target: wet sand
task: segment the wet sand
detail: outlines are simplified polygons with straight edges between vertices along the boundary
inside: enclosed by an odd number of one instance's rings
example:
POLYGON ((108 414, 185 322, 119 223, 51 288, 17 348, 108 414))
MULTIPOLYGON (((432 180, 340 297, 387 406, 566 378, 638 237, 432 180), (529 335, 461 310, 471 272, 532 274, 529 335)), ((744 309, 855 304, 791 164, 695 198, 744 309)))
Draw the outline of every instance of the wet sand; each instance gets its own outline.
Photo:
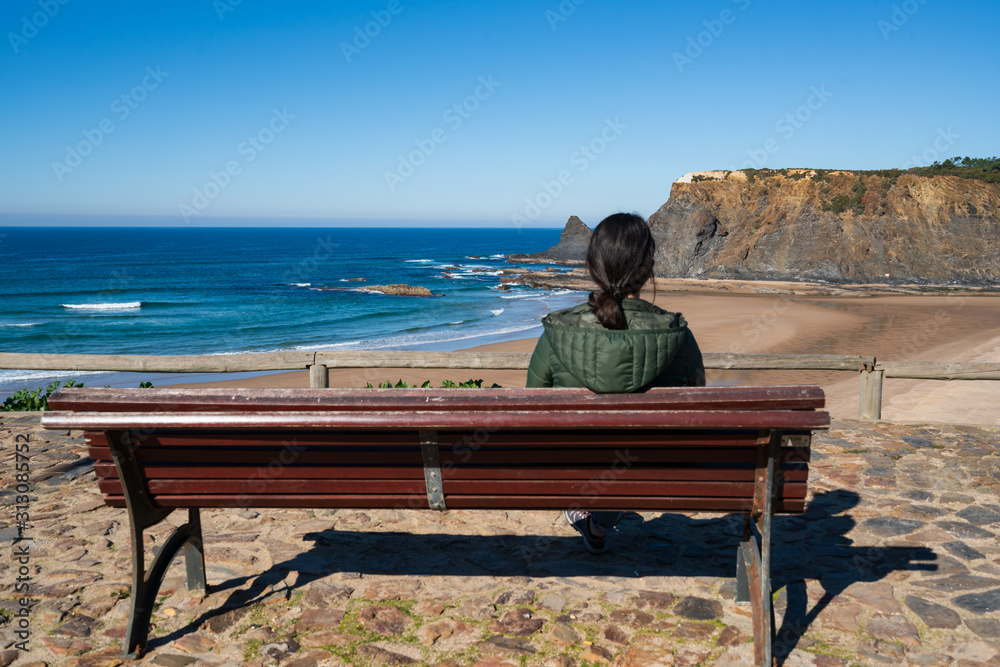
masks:
MULTIPOLYGON (((683 313, 704 352, 868 355, 884 361, 973 361, 1000 362, 1000 295, 914 295, 832 296, 808 293, 759 293, 739 284, 731 284, 723 290, 686 287, 680 290, 657 287, 655 303, 664 308, 683 313)), ((884 386, 883 419, 899 421, 932 421, 999 425, 1000 421, 1000 381, 926 381, 887 379, 884 386)), ((708 371, 709 384, 818 384, 826 390, 830 412, 837 418, 857 418, 859 379, 856 373, 793 371, 708 371)), ((429 379, 436 387, 445 379, 460 381, 472 378, 507 387, 524 386, 525 371, 427 369, 337 369, 330 372, 330 387, 360 387, 386 380, 419 383, 429 379)), ((177 386, 256 387, 308 387, 307 372, 290 372, 236 380, 177 386)), ((536 337, 468 348, 473 351, 530 352, 534 347, 536 337)), ((769 283, 770 289, 801 292, 798 285, 769 283)))

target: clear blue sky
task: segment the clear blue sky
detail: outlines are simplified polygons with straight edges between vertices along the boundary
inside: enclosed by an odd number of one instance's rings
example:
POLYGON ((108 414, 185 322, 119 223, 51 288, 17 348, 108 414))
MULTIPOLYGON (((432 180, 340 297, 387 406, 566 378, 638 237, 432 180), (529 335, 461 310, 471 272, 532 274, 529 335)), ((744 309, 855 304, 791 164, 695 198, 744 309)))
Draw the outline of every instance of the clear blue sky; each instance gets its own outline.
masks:
MULTIPOLYGON (((254 0, 183 0, 169 3, 8 0, 1 6, 0 214, 162 215, 159 224, 217 224, 213 217, 309 218, 506 225, 516 216, 533 225, 561 224, 574 213, 591 224, 620 209, 649 215, 667 200, 672 182, 688 171, 744 167, 889 168, 912 164, 913 157, 1000 154, 1000 4, 994 1, 860 0, 814 3, 754 0, 712 0, 707 2, 575 0, 476 2, 393 0, 277 3, 254 0)), ((50 217, 3 216, 1 223, 52 221, 50 217)))

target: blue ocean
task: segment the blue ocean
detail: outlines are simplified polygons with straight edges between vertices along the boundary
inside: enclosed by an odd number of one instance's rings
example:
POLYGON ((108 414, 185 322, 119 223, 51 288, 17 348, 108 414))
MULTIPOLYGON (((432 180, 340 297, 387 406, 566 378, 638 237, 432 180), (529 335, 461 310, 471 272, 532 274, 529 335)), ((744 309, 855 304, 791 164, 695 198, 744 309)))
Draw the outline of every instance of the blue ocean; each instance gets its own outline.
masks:
MULTIPOLYGON (((451 350, 532 335, 545 313, 581 302, 582 294, 517 287, 500 291, 500 270, 517 266, 506 262, 507 255, 541 251, 559 242, 559 229, 347 228, 228 228, 0 227, 0 352, 124 354, 220 354, 284 350, 407 349, 451 350), (389 296, 365 290, 365 286, 398 283, 428 287, 436 297, 389 296)), ((47 378, 66 377, 64 373, 0 369, 0 393, 38 385, 47 378)))

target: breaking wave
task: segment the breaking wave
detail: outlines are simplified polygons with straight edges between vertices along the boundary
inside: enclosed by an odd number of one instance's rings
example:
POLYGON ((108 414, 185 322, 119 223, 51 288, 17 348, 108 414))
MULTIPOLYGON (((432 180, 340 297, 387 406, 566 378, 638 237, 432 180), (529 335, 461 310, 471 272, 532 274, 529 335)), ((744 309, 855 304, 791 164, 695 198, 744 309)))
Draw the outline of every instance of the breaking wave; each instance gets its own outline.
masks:
POLYGON ((141 308, 143 302, 137 301, 132 302, 112 303, 68 304, 61 304, 62 307, 73 310, 96 310, 100 311, 111 310, 128 310, 141 308))

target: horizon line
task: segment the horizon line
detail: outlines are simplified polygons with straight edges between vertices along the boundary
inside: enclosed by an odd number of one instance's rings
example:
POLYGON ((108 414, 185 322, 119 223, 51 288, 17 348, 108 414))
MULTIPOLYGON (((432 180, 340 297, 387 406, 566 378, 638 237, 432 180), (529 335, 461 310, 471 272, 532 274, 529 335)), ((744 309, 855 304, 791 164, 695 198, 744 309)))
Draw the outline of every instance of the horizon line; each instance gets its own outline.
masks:
POLYGON ((383 218, 314 217, 306 216, 222 216, 206 217, 195 222, 185 223, 170 215, 143 214, 57 213, 12 213, 0 212, 0 227, 23 228, 44 227, 137 227, 178 228, 231 228, 236 227, 277 228, 290 228, 289 223, 299 223, 300 228, 321 227, 385 228, 389 227, 408 228, 416 225, 428 228, 464 226, 498 228, 508 227, 561 228, 567 223, 556 220, 537 220, 525 225, 497 219, 383 218))

